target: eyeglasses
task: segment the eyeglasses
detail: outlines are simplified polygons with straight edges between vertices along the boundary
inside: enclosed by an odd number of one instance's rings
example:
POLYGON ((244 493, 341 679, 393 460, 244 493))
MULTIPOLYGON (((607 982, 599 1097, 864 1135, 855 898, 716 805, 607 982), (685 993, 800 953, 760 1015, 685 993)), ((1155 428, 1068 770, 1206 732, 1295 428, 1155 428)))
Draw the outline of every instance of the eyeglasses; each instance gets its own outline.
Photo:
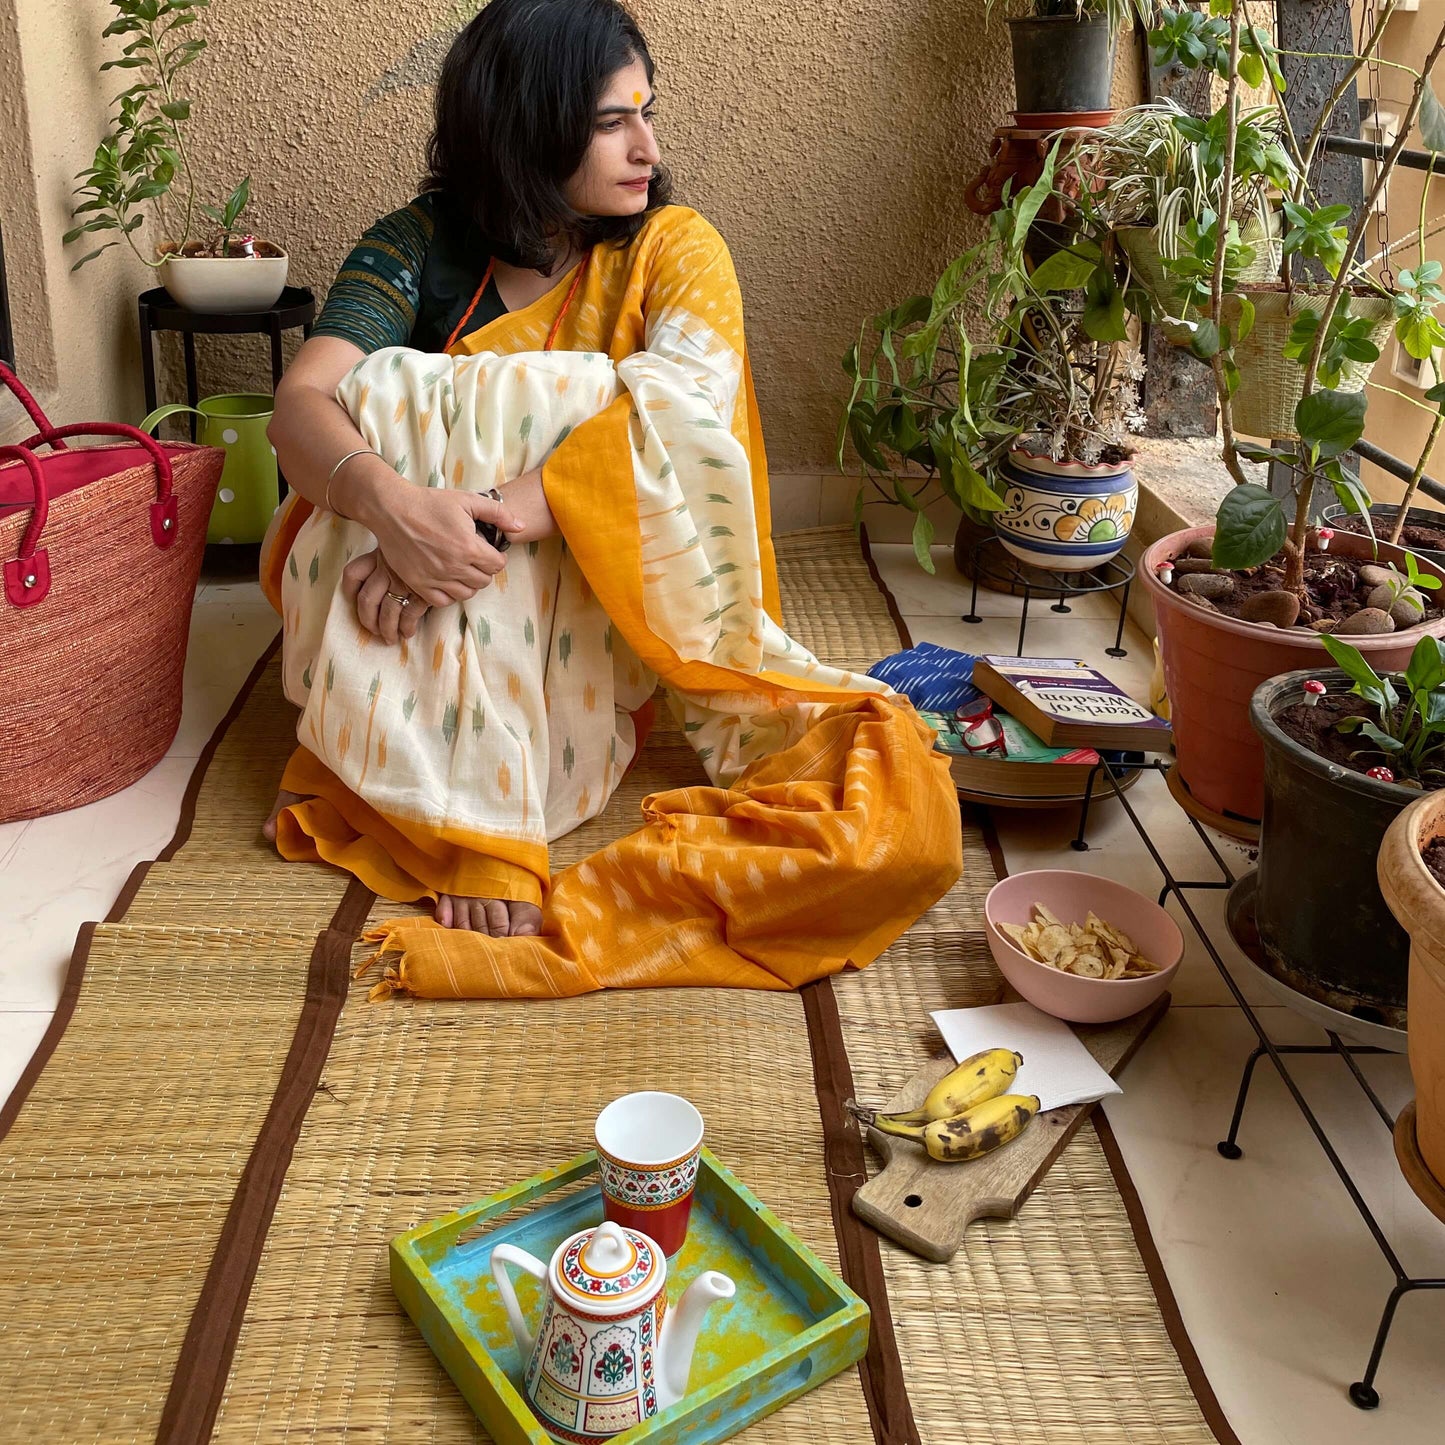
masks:
POLYGON ((971 753, 984 753, 995 751, 1001 756, 1007 757, 1006 741, 1002 724, 995 715, 993 702, 985 697, 980 697, 958 708, 954 716, 964 748, 971 753))

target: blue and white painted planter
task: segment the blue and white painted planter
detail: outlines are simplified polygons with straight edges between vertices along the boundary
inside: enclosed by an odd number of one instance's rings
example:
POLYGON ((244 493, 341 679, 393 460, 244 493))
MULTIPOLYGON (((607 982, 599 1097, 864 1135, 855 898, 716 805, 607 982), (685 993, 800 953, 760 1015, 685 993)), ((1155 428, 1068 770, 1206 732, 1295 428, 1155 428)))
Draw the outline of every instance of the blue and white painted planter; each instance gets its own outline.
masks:
POLYGON ((994 514, 994 524, 1006 549, 1023 563, 1056 572, 1084 571, 1109 561, 1122 549, 1130 534, 1137 506, 1137 484, 1128 464, 1086 464, 1074 461, 1057 461, 1014 447, 1002 464, 1006 510, 994 514))

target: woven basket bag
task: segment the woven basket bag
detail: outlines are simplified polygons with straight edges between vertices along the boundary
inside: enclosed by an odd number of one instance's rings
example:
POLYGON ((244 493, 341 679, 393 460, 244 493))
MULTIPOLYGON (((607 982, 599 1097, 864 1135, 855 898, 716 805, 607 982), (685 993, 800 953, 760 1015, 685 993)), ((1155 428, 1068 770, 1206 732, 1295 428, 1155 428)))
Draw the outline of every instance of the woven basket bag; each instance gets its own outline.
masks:
MULTIPOLYGON (((1322 294, 1275 291, 1249 292, 1257 313, 1251 334, 1235 345, 1235 359, 1241 374, 1240 385, 1232 400, 1232 421, 1235 431, 1262 439, 1295 440, 1299 435, 1295 422, 1295 410, 1303 395, 1304 365, 1282 354, 1296 316, 1308 310, 1320 315, 1328 298, 1322 294)), ((1350 296, 1350 317, 1364 317, 1371 323, 1370 340, 1382 351, 1394 326, 1394 309, 1391 299, 1379 296, 1350 296)), ((1337 389, 1344 393, 1358 393, 1365 386, 1375 363, 1349 361, 1343 367, 1337 389)), ((1240 311, 1236 296, 1224 297, 1223 321, 1237 329, 1240 311)))
POLYGON ((0 822, 62 811, 108 796, 144 775, 165 755, 178 729, 189 626, 209 514, 225 457, 220 449, 158 442, 133 427, 100 422, 53 427, 12 371, 0 364, 0 382, 17 396, 39 430, 24 443, 0 447, 0 744, 0 822), (83 435, 124 438, 124 442, 69 449, 63 439, 83 435))

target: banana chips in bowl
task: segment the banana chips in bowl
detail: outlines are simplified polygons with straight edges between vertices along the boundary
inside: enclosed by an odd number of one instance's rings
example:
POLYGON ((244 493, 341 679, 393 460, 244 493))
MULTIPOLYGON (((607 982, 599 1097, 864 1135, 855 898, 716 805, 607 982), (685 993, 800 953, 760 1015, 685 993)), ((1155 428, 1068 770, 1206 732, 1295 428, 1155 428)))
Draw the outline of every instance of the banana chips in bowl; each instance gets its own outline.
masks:
POLYGON ((1033 870, 1001 880, 988 894, 984 908, 990 949, 1002 973, 1019 994, 1044 1012, 1069 1022, 1098 1023, 1123 1019, 1148 1006, 1165 991, 1183 955, 1184 939, 1178 926, 1161 905, 1112 880, 1065 870, 1033 870))

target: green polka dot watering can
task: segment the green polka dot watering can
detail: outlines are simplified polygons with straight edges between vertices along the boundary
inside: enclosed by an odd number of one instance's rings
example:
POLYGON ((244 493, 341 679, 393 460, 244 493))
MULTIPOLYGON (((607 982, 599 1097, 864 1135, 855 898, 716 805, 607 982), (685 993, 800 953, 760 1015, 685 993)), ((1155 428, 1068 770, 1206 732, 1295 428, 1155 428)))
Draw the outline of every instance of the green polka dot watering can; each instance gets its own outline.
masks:
POLYGON ((261 543, 279 501, 277 459, 266 433, 275 405, 271 394, 239 393, 205 397, 196 408, 180 403, 161 406, 147 416, 139 426, 148 433, 170 416, 185 413, 198 416, 197 440, 200 444, 220 448, 225 452, 225 461, 207 531, 206 542, 224 544, 261 543))

